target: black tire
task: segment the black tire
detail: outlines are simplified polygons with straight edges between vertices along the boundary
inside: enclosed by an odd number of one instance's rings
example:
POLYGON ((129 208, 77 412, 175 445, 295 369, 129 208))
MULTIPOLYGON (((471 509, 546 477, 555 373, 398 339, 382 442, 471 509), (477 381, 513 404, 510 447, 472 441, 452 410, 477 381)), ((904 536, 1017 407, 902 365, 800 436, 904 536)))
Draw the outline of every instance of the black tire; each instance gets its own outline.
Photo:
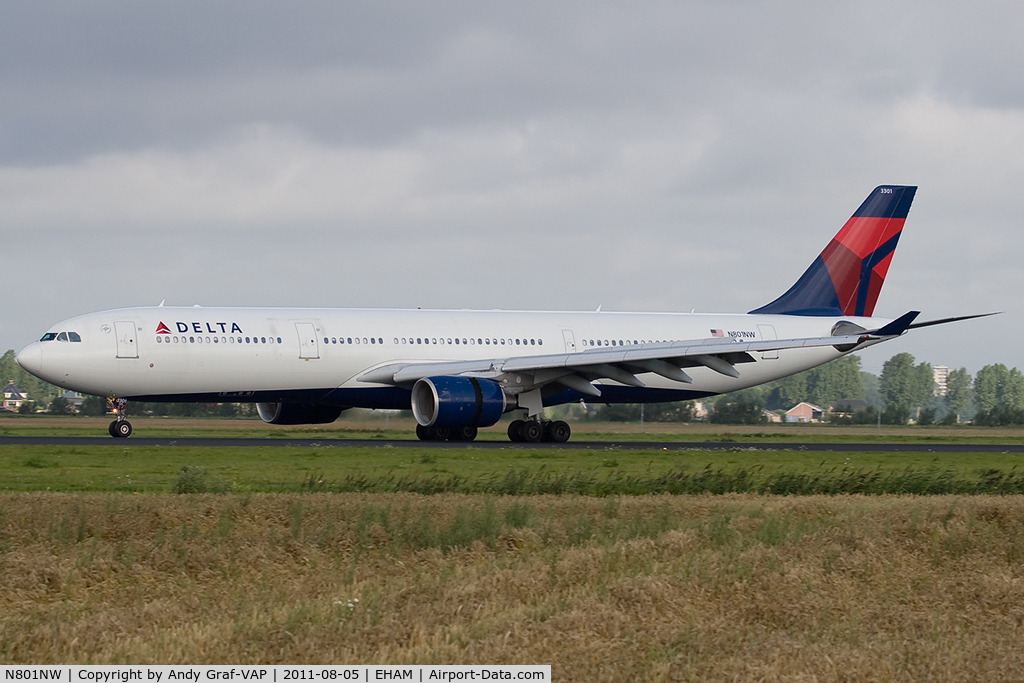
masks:
POLYGON ((464 426, 466 427, 457 428, 452 431, 450 438, 451 441, 458 441, 469 442, 474 441, 478 434, 478 428, 471 426, 464 426))
POLYGON ((547 430, 547 436, 549 441, 556 443, 564 443, 568 441, 571 435, 571 428, 565 421, 557 421, 550 424, 547 430))
POLYGON ((108 432, 111 437, 116 438, 119 436, 115 430, 117 424, 116 420, 110 423, 108 427, 108 432))
POLYGON ((509 425, 507 432, 510 441, 518 443, 524 441, 522 434, 522 428, 525 423, 523 420, 514 420, 509 425))
POLYGON ((543 439, 544 431, 543 427, 539 422, 532 420, 524 421, 524 424, 520 431, 524 442, 531 443, 538 443, 543 439))
POLYGON ((116 421, 112 424, 111 429, 115 438, 128 438, 132 433, 132 426, 127 420, 118 422, 116 421))
POLYGON ((415 431, 417 438, 422 441, 426 441, 431 440, 427 432, 427 428, 421 425, 417 424, 415 431))

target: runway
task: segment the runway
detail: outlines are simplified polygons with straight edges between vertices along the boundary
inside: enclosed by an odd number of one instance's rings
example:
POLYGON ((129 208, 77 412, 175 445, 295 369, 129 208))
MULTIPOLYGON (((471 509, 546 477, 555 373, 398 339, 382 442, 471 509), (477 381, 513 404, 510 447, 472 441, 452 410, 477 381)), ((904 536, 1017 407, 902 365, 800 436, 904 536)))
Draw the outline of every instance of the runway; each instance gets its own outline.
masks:
POLYGON ((572 441, 563 444, 547 443, 514 443, 506 441, 442 442, 427 442, 416 440, 289 438, 215 438, 198 437, 168 438, 135 437, 116 439, 106 436, 0 436, 0 445, 105 446, 121 448, 146 447, 202 447, 206 448, 229 447, 261 448, 268 447, 321 448, 342 448, 361 447, 487 449, 566 449, 604 451, 611 450, 666 450, 671 451, 694 450, 744 450, 767 451, 787 450, 833 452, 888 452, 901 453, 924 452, 949 453, 1024 453, 1024 444, 977 444, 845 443, 753 442, 608 441, 572 441))

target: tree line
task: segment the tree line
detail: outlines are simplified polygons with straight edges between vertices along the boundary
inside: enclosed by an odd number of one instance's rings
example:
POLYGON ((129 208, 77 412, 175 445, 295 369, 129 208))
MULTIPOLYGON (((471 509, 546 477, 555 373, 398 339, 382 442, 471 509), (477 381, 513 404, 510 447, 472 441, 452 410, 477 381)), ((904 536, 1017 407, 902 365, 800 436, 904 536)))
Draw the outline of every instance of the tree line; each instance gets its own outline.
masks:
MULTIPOLYGON (((884 362, 880 376, 861 370, 861 358, 849 355, 827 364, 770 383, 709 399, 708 421, 733 424, 762 424, 768 422, 765 411, 781 413, 804 401, 825 409, 827 420, 851 423, 900 425, 913 421, 919 424, 955 424, 966 421, 985 426, 1024 425, 1024 375, 1016 368, 1008 369, 1003 363, 984 366, 974 377, 964 368, 949 370, 945 394, 938 393, 932 365, 926 362, 917 363, 913 355, 903 351, 884 362), (828 410, 842 400, 864 401, 867 405, 855 410, 828 415, 828 410)), ((629 405, 596 406, 586 414, 586 418, 617 421, 637 421, 642 417, 650 422, 693 420, 694 402, 679 404, 658 404, 642 407, 629 405)))

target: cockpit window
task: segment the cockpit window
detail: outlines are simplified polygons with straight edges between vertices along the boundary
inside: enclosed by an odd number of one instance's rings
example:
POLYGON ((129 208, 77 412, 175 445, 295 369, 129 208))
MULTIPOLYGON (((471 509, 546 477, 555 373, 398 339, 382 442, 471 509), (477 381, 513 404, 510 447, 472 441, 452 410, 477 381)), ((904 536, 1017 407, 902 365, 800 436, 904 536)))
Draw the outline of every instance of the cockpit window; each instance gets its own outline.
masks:
POLYGON ((62 332, 57 335, 57 341, 67 342, 68 341, 68 337, 66 332, 62 332))
POLYGON ((68 332, 69 341, 74 342, 82 342, 80 335, 76 332, 68 332))
POLYGON ((44 334, 40 341, 41 342, 51 341, 56 339, 57 333, 49 332, 44 334))

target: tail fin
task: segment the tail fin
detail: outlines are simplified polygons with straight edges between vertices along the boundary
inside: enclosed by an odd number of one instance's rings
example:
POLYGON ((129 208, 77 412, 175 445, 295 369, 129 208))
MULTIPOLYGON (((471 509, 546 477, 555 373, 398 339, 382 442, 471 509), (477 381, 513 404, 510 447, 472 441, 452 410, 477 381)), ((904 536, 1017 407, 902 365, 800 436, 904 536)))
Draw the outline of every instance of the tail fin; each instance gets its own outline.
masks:
POLYGON ((864 202, 800 278, 787 292, 772 302, 749 313, 756 313, 813 316, 871 316, 916 191, 916 186, 883 186, 876 187, 864 202))

